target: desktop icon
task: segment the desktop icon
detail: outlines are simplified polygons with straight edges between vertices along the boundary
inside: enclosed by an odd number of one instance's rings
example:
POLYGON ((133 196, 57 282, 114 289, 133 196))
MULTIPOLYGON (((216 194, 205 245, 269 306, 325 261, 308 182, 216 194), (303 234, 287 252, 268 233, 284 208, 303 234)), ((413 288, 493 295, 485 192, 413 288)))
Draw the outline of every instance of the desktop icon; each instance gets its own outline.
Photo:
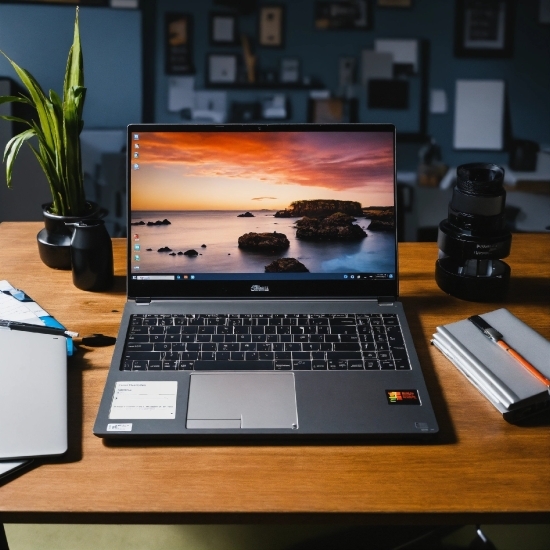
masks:
POLYGON ((134 258, 135 261, 140 261, 140 255, 135 255, 134 258))
POLYGON ((135 233, 136 234, 133 234, 134 241, 139 241, 139 234, 135 233))
POLYGON ((135 244, 134 246, 134 250, 139 251, 140 249, 140 244, 135 244))
POLYGON ((135 140, 139 140, 139 134, 133 134, 133 139, 135 140))
POLYGON ((134 146, 135 149, 139 149, 140 147, 141 146, 137 143, 135 143, 134 146))
POLYGON ((346 275, 345 273, 343 276, 344 279, 347 279, 348 277, 347 273, 346 275))
POLYGON ((135 158, 139 158, 139 154, 138 152, 134 152, 133 157, 135 158))
POLYGON ((133 164, 133 168, 134 170, 138 170, 139 168, 139 164, 135 163, 137 164, 133 164))
POLYGON ((190 279, 194 279, 195 277, 196 276, 192 275, 191 274, 190 279))

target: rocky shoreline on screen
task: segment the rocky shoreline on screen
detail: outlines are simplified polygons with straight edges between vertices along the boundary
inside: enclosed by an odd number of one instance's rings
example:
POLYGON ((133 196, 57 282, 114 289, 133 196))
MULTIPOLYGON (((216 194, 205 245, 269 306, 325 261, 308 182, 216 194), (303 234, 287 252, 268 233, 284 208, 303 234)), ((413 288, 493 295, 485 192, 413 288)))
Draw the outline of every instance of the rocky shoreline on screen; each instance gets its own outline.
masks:
POLYGON ((296 237, 305 240, 325 241, 344 240, 360 240, 367 237, 367 233, 358 225, 354 224, 357 218, 338 212, 325 218, 320 219, 316 218, 303 217, 295 223, 296 229, 296 237))
POLYGON ((142 220, 138 222, 131 222, 130 226, 154 226, 171 225, 171 222, 167 219, 163 219, 165 220, 158 220, 154 222, 150 221, 146 222, 142 220))
POLYGON ((363 210, 360 203, 355 201, 348 201, 315 199, 317 200, 301 200, 292 202, 289 207, 274 214, 274 217, 278 218, 301 217, 306 216, 312 218, 324 218, 339 212, 353 216, 363 216, 363 210))
POLYGON ((265 251, 272 250, 274 251, 288 248, 291 244, 285 234, 275 232, 271 233, 258 233, 250 232, 243 235, 238 238, 238 247, 242 249, 261 250, 265 251))
POLYGON ((309 272, 306 266, 295 258, 280 258, 276 260, 265 266, 265 273, 290 273, 309 272))

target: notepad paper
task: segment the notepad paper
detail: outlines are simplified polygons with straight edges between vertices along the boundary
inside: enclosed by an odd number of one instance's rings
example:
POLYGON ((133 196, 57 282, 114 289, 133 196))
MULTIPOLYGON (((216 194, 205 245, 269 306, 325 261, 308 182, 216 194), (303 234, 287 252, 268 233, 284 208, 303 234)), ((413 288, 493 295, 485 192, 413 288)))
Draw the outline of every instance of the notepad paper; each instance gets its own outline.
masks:
MULTIPOLYGON (((437 331, 433 336, 432 342, 508 420, 516 420, 550 406, 550 396, 548 388, 508 353, 488 338, 468 320, 464 319, 458 322, 437 327, 437 331)), ((479 315, 504 336, 504 340, 546 377, 550 377, 550 342, 506 309, 502 309, 479 315)))
MULTIPOLYGON (((38 325, 65 329, 66 328, 53 317, 23 291, 15 288, 6 280, 0 280, 0 319, 38 325)), ((73 355, 75 347, 71 338, 66 338, 67 355, 73 355)))

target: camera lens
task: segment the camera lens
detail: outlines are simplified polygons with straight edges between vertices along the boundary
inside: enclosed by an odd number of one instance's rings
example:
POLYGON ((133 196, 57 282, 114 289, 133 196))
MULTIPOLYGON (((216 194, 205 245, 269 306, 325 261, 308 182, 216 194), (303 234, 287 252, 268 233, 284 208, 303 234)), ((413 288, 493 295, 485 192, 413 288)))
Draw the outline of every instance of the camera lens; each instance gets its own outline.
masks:
POLYGON ((506 226, 505 209, 504 170, 495 164, 473 163, 459 166, 457 170, 457 181, 448 209, 448 218, 440 223, 438 237, 440 256, 436 264, 436 281, 443 290, 459 297, 475 300, 501 297, 505 291, 509 275, 509 267, 499 260, 509 255, 511 243, 511 235, 506 226))

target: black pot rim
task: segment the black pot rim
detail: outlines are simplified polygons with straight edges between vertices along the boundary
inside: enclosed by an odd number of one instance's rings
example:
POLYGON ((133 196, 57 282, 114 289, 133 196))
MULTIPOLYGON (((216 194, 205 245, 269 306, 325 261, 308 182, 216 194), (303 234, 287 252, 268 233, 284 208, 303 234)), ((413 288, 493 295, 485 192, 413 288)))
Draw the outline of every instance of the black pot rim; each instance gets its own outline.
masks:
POLYGON ((46 203, 42 204, 42 211, 44 216, 52 220, 55 220, 63 222, 67 221, 76 220, 92 217, 97 215, 101 209, 99 205, 93 201, 86 201, 86 205, 90 208, 88 208, 88 213, 80 215, 75 215, 67 216, 49 213, 49 209, 53 203, 51 202, 46 203))

